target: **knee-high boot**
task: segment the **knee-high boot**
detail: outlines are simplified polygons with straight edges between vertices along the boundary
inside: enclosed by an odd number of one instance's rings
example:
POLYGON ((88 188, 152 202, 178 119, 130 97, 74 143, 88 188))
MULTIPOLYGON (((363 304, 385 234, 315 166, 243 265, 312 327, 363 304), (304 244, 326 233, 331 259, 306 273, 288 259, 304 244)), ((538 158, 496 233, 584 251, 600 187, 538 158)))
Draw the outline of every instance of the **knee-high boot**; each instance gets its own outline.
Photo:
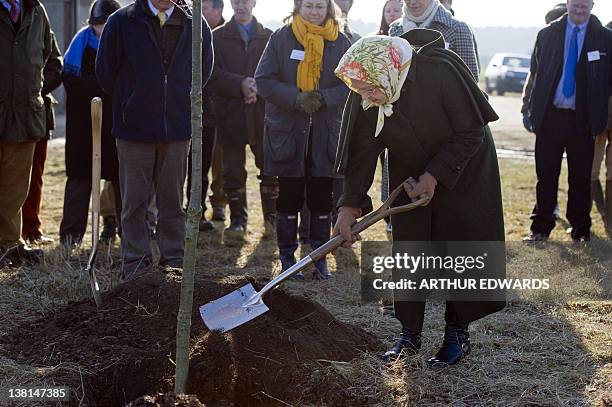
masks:
MULTIPOLYGON (((282 271, 285 271, 296 263, 296 261, 294 253, 298 247, 297 234, 297 214, 292 214, 277 212, 276 234, 282 268, 282 271)), ((300 280, 304 280, 304 275, 300 272, 293 276, 293 279, 300 280)))
POLYGON ((276 202, 278 197, 279 190, 277 181, 274 179, 263 179, 260 185, 260 193, 262 209, 264 221, 264 230, 263 237, 268 238, 273 236, 276 228, 277 216, 276 202))
MULTIPOLYGON (((315 250, 328 241, 330 237, 330 228, 331 224, 330 213, 319 213, 311 212, 310 227, 310 243, 312 250, 315 250)), ((332 276, 328 269, 326 256, 315 262, 315 278, 322 280, 331 278, 332 276)))

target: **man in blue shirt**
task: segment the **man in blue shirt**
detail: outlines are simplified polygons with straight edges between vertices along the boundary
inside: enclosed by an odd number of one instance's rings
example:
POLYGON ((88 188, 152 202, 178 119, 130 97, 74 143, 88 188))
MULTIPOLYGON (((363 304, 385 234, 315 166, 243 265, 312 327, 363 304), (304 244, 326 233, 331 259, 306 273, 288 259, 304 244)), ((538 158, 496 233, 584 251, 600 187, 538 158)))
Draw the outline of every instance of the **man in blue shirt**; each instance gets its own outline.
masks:
POLYGON ((569 188, 568 193, 567 218, 572 227, 571 237, 575 241, 590 241, 591 218, 590 178, 594 148, 594 138, 606 129, 609 97, 612 92, 612 73, 610 59, 612 48, 612 32, 603 27, 599 20, 591 14, 594 0, 567 0, 568 14, 539 32, 532 56, 531 75, 534 79, 534 87, 529 102, 528 123, 536 134, 537 203, 531 216, 532 222, 530 233, 523 239, 530 242, 547 240, 555 224, 554 210, 557 203, 558 180, 561 169, 563 154, 567 154, 569 188))

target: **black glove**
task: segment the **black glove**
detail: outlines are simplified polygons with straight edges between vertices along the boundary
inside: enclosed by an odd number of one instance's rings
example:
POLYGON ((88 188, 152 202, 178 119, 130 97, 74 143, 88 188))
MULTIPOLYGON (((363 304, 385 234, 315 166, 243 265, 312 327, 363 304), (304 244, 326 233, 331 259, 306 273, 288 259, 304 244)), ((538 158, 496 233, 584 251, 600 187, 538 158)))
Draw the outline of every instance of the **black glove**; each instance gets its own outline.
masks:
POLYGON ((311 91, 309 92, 301 92, 297 95, 295 103, 295 108, 300 111, 304 112, 311 115, 320 109, 325 105, 325 101, 322 95, 317 91, 311 91))
POLYGON ((524 113, 523 114, 523 125, 526 130, 531 133, 533 133, 534 132, 533 127, 529 114, 526 112, 524 113))

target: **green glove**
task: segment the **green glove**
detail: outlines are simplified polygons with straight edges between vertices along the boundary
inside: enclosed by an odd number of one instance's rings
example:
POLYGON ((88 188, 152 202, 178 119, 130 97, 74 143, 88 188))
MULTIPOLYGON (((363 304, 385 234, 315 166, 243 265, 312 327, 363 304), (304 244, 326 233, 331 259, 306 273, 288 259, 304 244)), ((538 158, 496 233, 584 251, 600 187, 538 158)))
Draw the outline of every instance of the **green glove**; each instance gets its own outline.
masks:
POLYGON ((321 94, 317 91, 312 91, 308 92, 301 92, 297 95, 295 103, 295 108, 300 111, 307 113, 309 115, 311 115, 320 109, 325 105, 325 101, 321 94))

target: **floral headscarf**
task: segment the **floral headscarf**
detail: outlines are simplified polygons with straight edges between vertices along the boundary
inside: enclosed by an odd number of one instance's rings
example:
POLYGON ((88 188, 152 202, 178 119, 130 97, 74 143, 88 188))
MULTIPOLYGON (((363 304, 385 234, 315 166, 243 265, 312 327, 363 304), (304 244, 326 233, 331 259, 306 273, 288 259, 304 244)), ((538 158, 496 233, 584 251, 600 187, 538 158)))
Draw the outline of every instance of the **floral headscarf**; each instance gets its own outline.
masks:
MULTIPOLYGON (((404 38, 375 35, 362 38, 349 48, 341 60, 334 73, 353 90, 357 91, 352 85, 352 79, 362 81, 381 90, 388 97, 388 102, 379 107, 379 111, 375 137, 379 135, 384 125, 385 116, 390 117, 393 113, 393 103, 398 100, 401 94, 401 90, 408 73, 412 57, 413 50, 409 43, 404 38)), ((374 104, 364 99, 362 104, 364 111, 374 106, 374 104)))

